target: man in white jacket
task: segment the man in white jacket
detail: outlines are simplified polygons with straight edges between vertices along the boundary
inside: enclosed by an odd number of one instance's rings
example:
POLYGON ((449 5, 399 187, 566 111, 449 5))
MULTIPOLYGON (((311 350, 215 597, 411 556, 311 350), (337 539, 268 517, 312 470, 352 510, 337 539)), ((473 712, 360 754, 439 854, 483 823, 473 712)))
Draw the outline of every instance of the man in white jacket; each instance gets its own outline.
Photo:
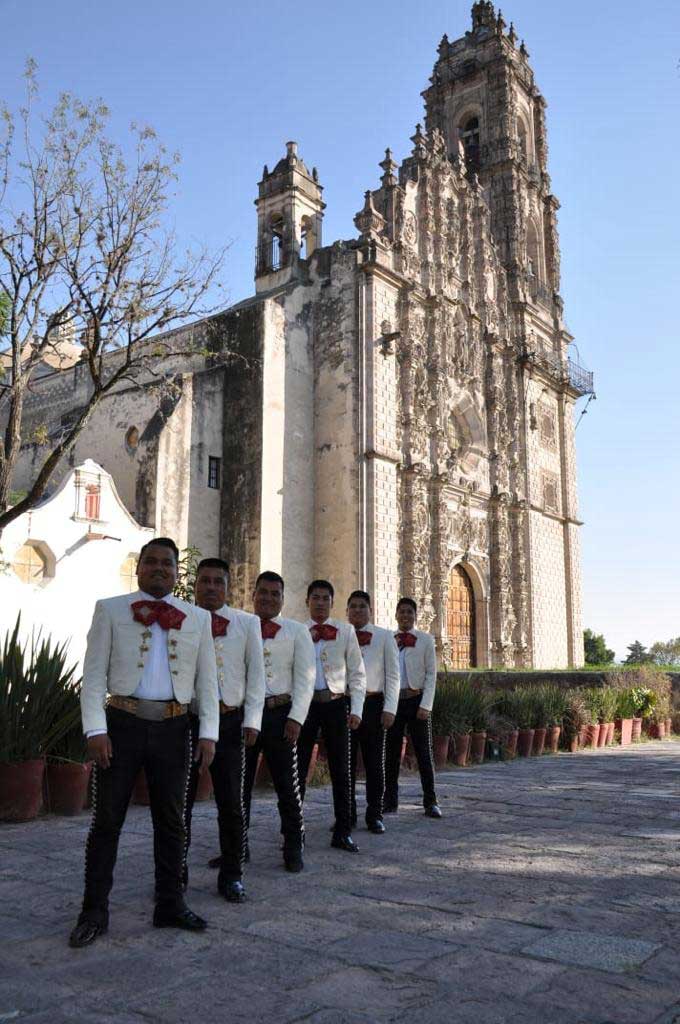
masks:
POLYGON ((315 649, 316 667, 314 691, 309 711, 298 740, 298 764, 301 794, 304 800, 307 774, 314 744, 320 731, 325 744, 333 793, 335 823, 331 845, 346 852, 357 853, 358 849, 351 835, 350 731, 360 727, 366 688, 366 676, 362 657, 354 629, 347 623, 329 617, 333 605, 334 589, 329 581, 320 579, 308 584, 307 601, 310 617, 307 623, 315 649), (345 694, 350 698, 350 712, 348 717, 345 694))
POLYGON ((265 758, 277 795, 283 841, 283 861, 287 871, 298 872, 303 869, 304 830, 302 805, 298 777, 297 743, 302 725, 306 720, 314 688, 316 669, 314 647, 308 630, 303 624, 281 616, 284 597, 284 579, 277 573, 265 570, 257 578, 253 598, 254 611, 259 618, 265 673, 265 702, 261 731, 255 744, 246 750, 245 802, 247 822, 249 826, 252 793, 259 755, 265 758))
POLYGON ((357 589, 348 597, 347 618, 355 630, 363 659, 367 678, 367 688, 362 720, 359 728, 351 733, 352 824, 356 824, 356 769, 359 748, 361 749, 366 779, 366 826, 374 834, 383 834, 385 830, 383 820, 383 801, 385 785, 385 747, 386 733, 394 722, 399 700, 400 685, 398 649, 392 631, 375 626, 371 621, 372 612, 370 595, 357 589))
POLYGON ((426 815, 433 818, 442 818, 435 791, 434 761, 432 745, 431 713, 436 689, 437 669, 434 637, 415 628, 417 605, 413 598, 403 597, 397 604, 396 615, 399 631, 395 634, 399 655, 400 677, 400 697, 395 721, 387 736, 386 767, 385 813, 395 813, 398 808, 398 781, 403 737, 407 726, 417 759, 423 792, 423 803, 426 815))
POLYGON ((197 699, 199 726, 194 759, 201 773, 210 767, 218 733, 218 707, 215 658, 211 636, 209 614, 172 596, 177 577, 178 548, 170 538, 158 538, 143 546, 137 568, 139 592, 97 602, 88 638, 81 693, 83 729, 87 737, 89 758, 93 761, 93 816, 86 847, 85 890, 81 914, 69 940, 72 947, 87 946, 108 928, 108 902, 120 835, 136 777, 143 768, 147 778, 154 831, 156 905, 153 920, 154 926, 200 931, 208 924, 185 905, 181 878, 185 840, 183 808, 191 750, 188 709, 191 699, 197 699))
MULTIPOLYGON (((216 661, 219 693, 219 736, 211 772, 217 809, 220 844, 218 891, 228 902, 243 902, 247 896, 242 881, 247 839, 246 819, 243 798, 245 766, 245 748, 255 745, 260 731, 264 699, 264 669, 259 620, 256 616, 226 605, 229 567, 227 562, 218 558, 205 558, 198 564, 195 585, 196 604, 210 613, 216 661)), ((192 769, 187 796, 186 810, 187 850, 190 843, 192 811, 198 785, 198 774, 192 769)), ((195 734, 199 726, 198 718, 191 714, 192 728, 195 734)), ((185 864, 185 882, 189 878, 185 864)))

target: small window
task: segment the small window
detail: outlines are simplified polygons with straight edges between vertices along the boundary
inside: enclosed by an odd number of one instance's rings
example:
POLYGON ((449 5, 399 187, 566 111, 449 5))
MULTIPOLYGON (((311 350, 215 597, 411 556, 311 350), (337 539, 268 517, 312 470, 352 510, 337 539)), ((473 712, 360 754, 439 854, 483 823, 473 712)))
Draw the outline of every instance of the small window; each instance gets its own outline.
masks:
POLYGON ((131 453, 135 451, 139 444, 139 429, 132 425, 128 430, 125 437, 125 444, 127 451, 131 453))
POLYGON ((478 171, 480 160, 480 142, 479 119, 475 116, 467 119, 461 126, 459 130, 459 135, 464 147, 465 153, 467 171, 478 171))
POLYGON ((134 554, 130 554, 123 563, 120 570, 120 578, 122 587, 124 593, 133 593, 138 589, 137 570, 138 555, 134 554))
POLYGON ((41 582, 48 574, 47 560, 39 548, 28 542, 17 551, 11 567, 22 582, 35 584, 41 582))
POLYGON ((100 518, 100 509, 101 487, 97 484, 86 485, 85 492, 85 517, 87 520, 98 521, 100 518))
POLYGON ((217 457, 209 456, 208 477, 208 487, 214 489, 219 489, 221 484, 221 459, 217 457))

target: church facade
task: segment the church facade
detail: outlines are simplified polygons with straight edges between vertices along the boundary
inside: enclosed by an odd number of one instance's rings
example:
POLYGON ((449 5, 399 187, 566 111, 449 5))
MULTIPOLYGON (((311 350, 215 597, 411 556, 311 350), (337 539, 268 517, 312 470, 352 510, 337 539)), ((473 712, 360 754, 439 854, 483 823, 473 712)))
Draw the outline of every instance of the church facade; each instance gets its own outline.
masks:
MULTIPOLYGON (((248 605, 255 577, 262 568, 278 570, 286 579, 286 614, 303 615, 305 584, 317 575, 333 580, 340 605, 357 586, 372 592, 376 622, 390 625, 399 595, 413 596, 419 604, 419 626, 435 634, 446 665, 563 667, 583 663, 579 538, 573 404, 592 389, 592 378, 571 360, 561 297, 557 209, 548 174, 545 103, 535 83, 526 50, 490 2, 476 2, 470 31, 454 42, 442 38, 409 156, 398 165, 387 149, 376 188, 369 189, 355 218, 356 238, 323 245, 323 186, 292 143, 271 172, 266 166, 257 191, 256 295, 215 317, 175 333, 178 340, 201 338, 203 354, 169 361, 176 389, 159 404, 156 392, 143 386, 122 390, 100 409, 72 452, 72 464, 91 457, 112 474, 122 498, 139 522, 210 554, 221 553, 232 565, 232 601, 248 605), (233 355, 226 364, 209 354, 228 349, 233 355)), ((79 403, 78 365, 53 384, 48 374, 35 388, 27 416, 54 425, 79 403)), ((30 447, 22 455, 21 472, 28 480, 36 460, 30 447)))

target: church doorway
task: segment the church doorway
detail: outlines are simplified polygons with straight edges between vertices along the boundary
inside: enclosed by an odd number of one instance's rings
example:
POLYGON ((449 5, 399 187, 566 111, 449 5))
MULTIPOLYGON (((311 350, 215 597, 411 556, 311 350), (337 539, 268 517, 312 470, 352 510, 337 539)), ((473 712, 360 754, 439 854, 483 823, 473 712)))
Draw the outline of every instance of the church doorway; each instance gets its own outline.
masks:
POLYGON ((451 648, 451 661, 453 669, 464 669, 476 666, 476 633, 474 592, 470 578, 462 566, 456 565, 452 570, 449 582, 449 591, 446 612, 446 633, 449 639, 451 648))

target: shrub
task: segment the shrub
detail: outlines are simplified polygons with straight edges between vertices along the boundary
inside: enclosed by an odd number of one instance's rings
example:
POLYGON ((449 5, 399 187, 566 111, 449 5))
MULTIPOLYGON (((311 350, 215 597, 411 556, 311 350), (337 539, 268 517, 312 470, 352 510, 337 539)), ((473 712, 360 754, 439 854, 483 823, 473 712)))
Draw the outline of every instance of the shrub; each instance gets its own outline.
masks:
POLYGON ((472 682, 471 678, 467 677, 462 679, 445 679, 438 687, 433 708, 432 719, 433 732, 441 735, 462 734, 471 732, 484 731, 487 727, 489 711, 489 697, 479 685, 472 682))
POLYGON ((618 696, 617 692, 614 688, 606 686, 601 689, 600 694, 600 714, 602 722, 610 722, 614 720, 616 716, 618 703, 618 696))
POLYGON ((563 734, 564 740, 568 744, 579 735, 583 726, 589 723, 589 713, 583 690, 578 687, 567 691, 565 697, 565 707, 563 717, 563 734))

